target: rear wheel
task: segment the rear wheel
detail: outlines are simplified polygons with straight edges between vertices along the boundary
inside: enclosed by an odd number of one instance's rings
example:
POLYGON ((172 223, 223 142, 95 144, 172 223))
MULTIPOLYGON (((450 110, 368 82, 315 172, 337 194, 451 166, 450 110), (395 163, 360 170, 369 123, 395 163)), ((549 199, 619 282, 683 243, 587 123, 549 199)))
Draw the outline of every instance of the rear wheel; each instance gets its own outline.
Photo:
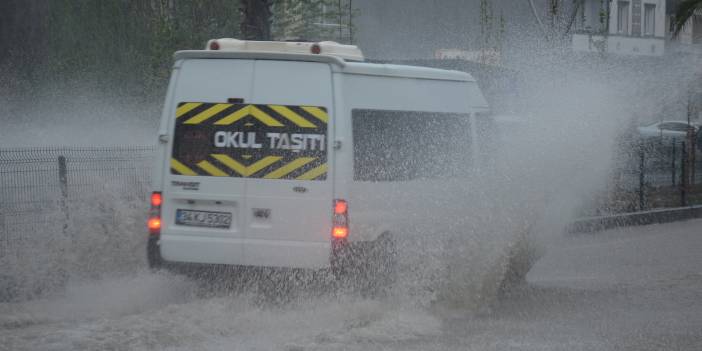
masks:
POLYGON ((153 270, 157 270, 163 268, 164 262, 160 252, 159 241, 158 237, 149 236, 147 244, 147 259, 149 267, 153 270))
POLYGON ((147 260, 149 268, 154 272, 161 270, 174 274, 185 275, 191 278, 207 277, 223 270, 223 267, 215 266, 202 266, 194 264, 175 262, 170 262, 163 259, 160 249, 159 238, 157 237, 149 236, 147 244, 147 260))
POLYGON ((340 287, 360 292, 363 297, 380 297, 387 296, 396 279, 397 271, 397 245, 395 239, 388 232, 372 242, 353 243, 337 251, 332 264, 332 271, 340 287))
POLYGON ((506 268, 499 290, 499 295, 505 295, 516 288, 525 284, 527 275, 538 259, 541 257, 542 253, 526 233, 521 235, 508 252, 508 260, 506 268))
POLYGON ((367 261, 364 281, 365 285, 361 291, 365 295, 371 297, 384 297, 388 295, 396 280, 397 276, 397 243, 394 237, 389 233, 385 233, 379 237, 371 248, 367 261))

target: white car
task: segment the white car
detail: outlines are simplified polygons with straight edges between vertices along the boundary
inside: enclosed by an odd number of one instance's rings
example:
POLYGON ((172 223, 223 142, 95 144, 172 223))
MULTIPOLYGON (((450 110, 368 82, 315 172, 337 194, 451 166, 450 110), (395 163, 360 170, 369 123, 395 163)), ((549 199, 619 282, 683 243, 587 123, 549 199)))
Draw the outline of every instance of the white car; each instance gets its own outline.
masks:
MULTIPOLYGON (((663 121, 644 126, 638 128, 639 136, 645 139, 657 138, 664 139, 671 139, 683 141, 686 137, 687 133, 688 125, 687 121, 663 121)), ((697 131, 699 128, 698 124, 694 123, 690 125, 697 131)))

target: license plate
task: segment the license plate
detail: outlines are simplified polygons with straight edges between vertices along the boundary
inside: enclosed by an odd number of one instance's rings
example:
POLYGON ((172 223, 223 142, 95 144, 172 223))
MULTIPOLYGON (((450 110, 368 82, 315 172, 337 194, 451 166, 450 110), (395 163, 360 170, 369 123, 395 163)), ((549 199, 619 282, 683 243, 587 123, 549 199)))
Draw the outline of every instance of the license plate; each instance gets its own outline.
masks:
POLYGON ((176 224, 180 225, 228 229, 231 225, 232 217, 232 213, 220 212, 202 211, 177 209, 176 214, 176 224))

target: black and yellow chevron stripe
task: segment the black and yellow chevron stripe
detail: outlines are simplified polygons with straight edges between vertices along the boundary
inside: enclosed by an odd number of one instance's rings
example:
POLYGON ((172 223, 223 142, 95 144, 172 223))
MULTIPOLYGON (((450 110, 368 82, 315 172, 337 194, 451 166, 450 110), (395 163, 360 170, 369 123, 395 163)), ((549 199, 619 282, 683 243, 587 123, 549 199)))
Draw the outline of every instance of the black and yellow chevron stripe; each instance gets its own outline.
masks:
POLYGON ((199 125, 206 124, 220 126, 230 126, 241 122, 248 124, 259 123, 267 127, 292 127, 296 129, 315 129, 326 128, 329 118, 326 111, 323 107, 307 106, 266 105, 246 104, 211 103, 201 103, 189 102, 179 104, 176 113, 177 125, 199 125))
POLYGON ((329 118, 325 107, 275 105, 184 102, 179 104, 176 113, 176 127, 171 164, 171 174, 194 176, 236 177, 270 179, 325 180, 327 173, 327 151, 317 150, 286 150, 272 149, 263 141, 264 147, 256 149, 238 148, 218 148, 213 145, 213 136, 216 131, 234 131, 257 134, 261 143, 266 132, 287 133, 320 134, 326 137, 329 118))
POLYGON ((196 162, 194 166, 188 166, 174 158, 171 159, 171 168, 174 174, 193 176, 239 177, 253 178, 274 179, 317 180, 326 179, 327 163, 318 158, 310 157, 301 157, 290 160, 285 160, 279 156, 268 156, 256 161, 245 164, 225 154, 212 154, 204 160, 196 162))

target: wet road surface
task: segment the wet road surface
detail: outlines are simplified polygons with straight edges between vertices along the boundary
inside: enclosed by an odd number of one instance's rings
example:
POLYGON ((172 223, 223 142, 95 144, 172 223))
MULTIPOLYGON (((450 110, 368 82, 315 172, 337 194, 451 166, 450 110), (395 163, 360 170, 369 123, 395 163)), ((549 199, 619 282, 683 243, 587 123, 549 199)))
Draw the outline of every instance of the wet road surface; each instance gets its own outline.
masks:
POLYGON ((0 304, 0 350, 477 350, 702 350, 702 219, 684 222, 619 229, 600 233, 558 237, 549 242, 546 254, 529 273, 527 285, 512 292, 498 304, 476 312, 453 307, 422 307, 385 300, 370 300, 355 296, 309 296, 289 303, 269 305, 259 303, 256 296, 244 293, 236 295, 206 292, 192 281, 167 275, 149 273, 72 285, 60 296, 37 301, 0 304))

